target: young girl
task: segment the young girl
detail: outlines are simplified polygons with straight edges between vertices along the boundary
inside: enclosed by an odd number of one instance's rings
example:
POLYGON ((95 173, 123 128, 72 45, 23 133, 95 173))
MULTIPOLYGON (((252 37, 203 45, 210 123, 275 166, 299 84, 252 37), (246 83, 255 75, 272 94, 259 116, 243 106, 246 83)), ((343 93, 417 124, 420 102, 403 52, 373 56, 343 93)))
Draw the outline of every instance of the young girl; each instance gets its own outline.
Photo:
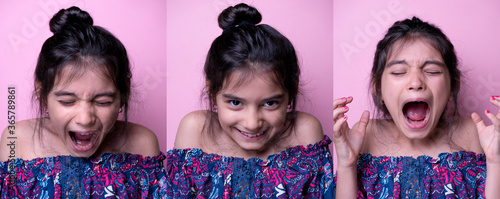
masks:
POLYGON ((185 116, 179 126, 175 143, 175 149, 168 152, 167 159, 167 188, 168 198, 315 198, 328 198, 332 196, 331 186, 333 182, 332 161, 328 146, 331 141, 323 134, 321 125, 315 117, 295 110, 299 83, 300 72, 295 51, 290 41, 271 26, 263 24, 257 25, 261 20, 261 15, 256 9, 245 4, 238 4, 223 11, 219 16, 219 25, 223 30, 222 34, 214 40, 208 53, 205 65, 206 90, 211 110, 192 112, 185 116))
POLYGON ((130 93, 131 73, 127 53, 122 43, 108 31, 101 27, 93 25, 93 21, 89 14, 76 7, 59 10, 50 21, 50 30, 55 34, 46 40, 42 47, 35 71, 35 89, 34 93, 39 105, 39 118, 18 122, 4 130, 0 145, 0 188, 1 198, 81 198, 85 197, 100 198, 108 197, 131 198, 157 198, 165 194, 165 172, 162 162, 166 157, 159 151, 158 142, 154 133, 145 127, 127 121, 130 93), (10 151, 8 137, 12 131, 17 136, 15 152, 10 151), (121 113, 125 121, 116 120, 121 113))
MULTIPOLYGON (((373 102, 383 118, 369 120, 369 114, 366 110, 362 115, 360 121, 350 129, 347 123, 348 104, 353 101, 353 97, 341 98, 334 101, 334 142, 337 155, 336 198, 495 198, 499 196, 500 158, 500 114, 495 115, 489 111, 484 112, 494 125, 486 126, 478 114, 472 113, 472 119, 459 117, 457 107, 461 73, 457 66, 457 58, 452 44, 439 28, 414 17, 396 23, 390 28, 384 38, 378 43, 371 75, 371 82, 373 102)), ((493 95, 489 101, 500 109, 500 99, 493 95)))

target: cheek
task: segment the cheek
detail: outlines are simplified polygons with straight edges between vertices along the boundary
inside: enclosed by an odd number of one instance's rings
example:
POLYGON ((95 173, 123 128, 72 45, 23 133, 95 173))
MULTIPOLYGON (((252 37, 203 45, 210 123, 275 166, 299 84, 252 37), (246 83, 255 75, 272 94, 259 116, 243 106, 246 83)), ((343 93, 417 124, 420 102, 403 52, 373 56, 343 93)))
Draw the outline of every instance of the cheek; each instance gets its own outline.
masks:
POLYGON ((267 121, 274 126, 281 126, 285 123, 286 117, 286 109, 284 110, 279 110, 266 113, 266 117, 265 115, 267 121))
POLYGON ((99 110, 99 112, 97 114, 100 119, 103 123, 114 123, 118 118, 119 112, 117 111, 113 108, 108 108, 110 109, 99 110))
POLYGON ((238 114, 234 114, 234 112, 232 111, 224 110, 220 110, 219 108, 218 114, 218 118, 219 122, 224 129, 226 125, 227 126, 228 126, 236 122, 237 120, 238 114))

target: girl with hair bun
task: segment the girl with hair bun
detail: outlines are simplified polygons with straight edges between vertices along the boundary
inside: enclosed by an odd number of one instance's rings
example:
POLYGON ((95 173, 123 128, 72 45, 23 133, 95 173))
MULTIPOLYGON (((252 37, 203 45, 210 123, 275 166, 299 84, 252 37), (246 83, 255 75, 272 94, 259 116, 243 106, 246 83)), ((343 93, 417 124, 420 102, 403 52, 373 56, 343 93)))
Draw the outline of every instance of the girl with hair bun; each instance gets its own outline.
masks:
MULTIPOLYGON (((472 113, 471 118, 460 117, 458 110, 459 92, 462 77, 454 47, 446 35, 436 26, 414 17, 395 22, 389 29, 382 40, 377 43, 371 74, 371 89, 373 102, 380 116, 370 120, 368 110, 363 113, 360 120, 351 129, 347 123, 347 114, 350 109, 347 105, 353 102, 353 97, 343 97, 334 101, 334 133, 333 138, 337 155, 337 167, 335 191, 336 198, 499 198, 500 191, 500 112, 495 114, 486 109, 484 113, 492 123, 488 127, 477 113, 472 113)), ((496 108, 500 109, 500 98, 492 95, 489 100, 496 108)))
POLYGON ((315 117, 307 113, 296 111, 300 72, 294 47, 288 39, 270 25, 260 24, 262 16, 255 8, 243 3, 226 8, 219 16, 218 21, 223 33, 213 41, 206 58, 204 69, 206 80, 206 94, 209 104, 209 110, 191 112, 182 119, 177 132, 174 148, 167 153, 167 198, 331 198, 333 177, 332 170, 332 159, 328 146, 332 142, 323 133, 321 125, 315 117))
POLYGON ((1 198, 109 198, 160 198, 166 194, 164 162, 165 155, 160 152, 157 139, 154 133, 146 127, 129 122, 127 116, 129 105, 131 81, 132 76, 125 47, 119 40, 104 28, 93 25, 93 20, 87 12, 76 7, 66 8, 56 13, 50 21, 50 29, 54 34, 44 42, 36 65, 33 97, 38 103, 39 118, 17 122, 14 127, 8 127, 3 131, 0 147, 0 188, 1 198), (14 159, 9 153, 8 136, 14 128, 17 136, 16 144, 18 145, 14 159), (125 121, 117 120, 120 113, 125 121))

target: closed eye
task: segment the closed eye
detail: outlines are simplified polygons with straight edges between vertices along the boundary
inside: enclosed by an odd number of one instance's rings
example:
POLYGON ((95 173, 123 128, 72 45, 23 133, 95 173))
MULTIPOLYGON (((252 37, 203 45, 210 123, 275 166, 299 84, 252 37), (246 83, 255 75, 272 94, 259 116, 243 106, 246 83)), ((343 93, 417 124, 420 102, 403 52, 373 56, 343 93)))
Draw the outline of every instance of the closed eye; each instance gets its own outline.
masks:
POLYGON ((402 75, 403 75, 407 72, 391 72, 392 75, 397 75, 395 76, 402 75))
POLYGON ((59 100, 58 102, 63 105, 66 106, 70 106, 74 104, 76 102, 74 101, 69 101, 59 100))
POLYGON ((96 104, 100 106, 108 106, 112 104, 113 103, 108 101, 102 102, 96 101, 96 104))
POLYGON ((426 71, 426 73, 434 75, 443 73, 440 71, 426 71))

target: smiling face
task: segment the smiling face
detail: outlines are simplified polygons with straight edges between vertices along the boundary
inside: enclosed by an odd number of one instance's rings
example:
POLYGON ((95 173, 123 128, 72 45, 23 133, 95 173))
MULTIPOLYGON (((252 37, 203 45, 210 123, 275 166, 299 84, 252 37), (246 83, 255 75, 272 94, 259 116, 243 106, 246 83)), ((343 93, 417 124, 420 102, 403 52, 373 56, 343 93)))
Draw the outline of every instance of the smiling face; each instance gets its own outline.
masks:
POLYGON ((120 106, 120 94, 110 79, 100 71, 93 71, 91 70, 83 72, 82 75, 78 75, 71 79, 66 75, 72 66, 68 64, 56 78, 54 86, 48 95, 47 100, 47 106, 52 126, 51 131, 60 137, 66 148, 71 155, 79 157, 88 157, 94 154, 100 146, 106 135, 112 128, 116 122, 120 106))
POLYGON ((288 94, 278 85, 271 80, 272 76, 271 73, 258 73, 249 77, 240 72, 236 71, 227 78, 223 88, 216 96, 216 102, 219 122, 222 130, 229 139, 238 148, 235 150, 240 156, 247 157, 257 157, 272 153, 273 147, 271 142, 275 136, 279 136, 283 132, 286 119, 288 101, 288 94))
POLYGON ((397 42, 394 45, 393 51, 388 58, 382 75, 381 86, 381 97, 391 116, 398 129, 409 139, 427 139, 437 125, 450 97, 450 75, 441 55, 430 43, 423 39, 416 39, 405 43, 397 42))

